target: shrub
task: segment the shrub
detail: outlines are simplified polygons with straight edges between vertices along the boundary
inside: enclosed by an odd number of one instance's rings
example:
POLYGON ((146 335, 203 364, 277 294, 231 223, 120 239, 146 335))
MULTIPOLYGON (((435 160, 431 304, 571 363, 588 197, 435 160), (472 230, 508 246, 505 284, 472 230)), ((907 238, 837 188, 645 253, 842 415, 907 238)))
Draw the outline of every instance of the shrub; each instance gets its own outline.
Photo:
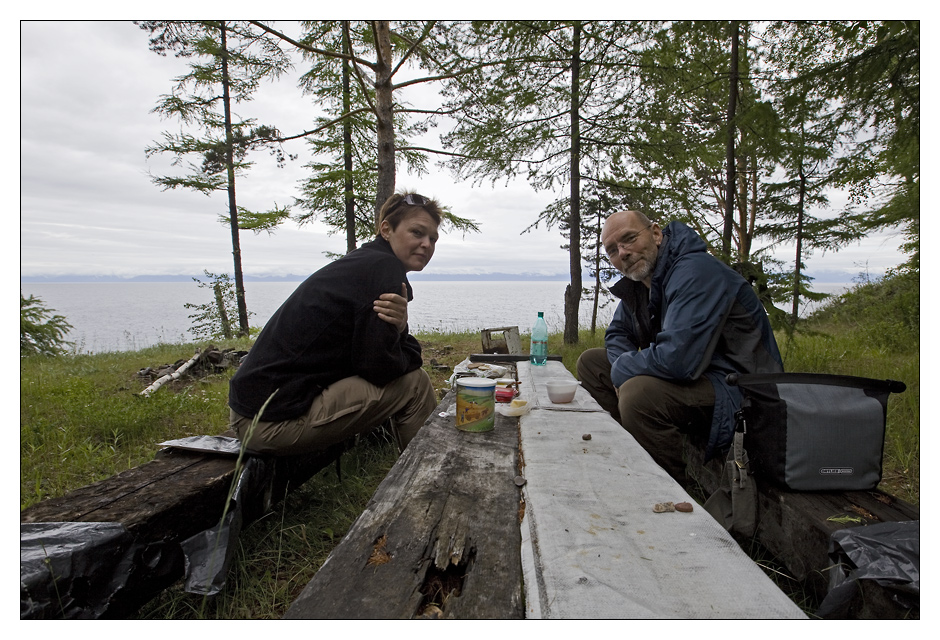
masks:
POLYGON ((49 309, 42 303, 41 299, 32 295, 25 297, 21 294, 21 357, 35 355, 58 355, 64 352, 72 343, 65 340, 65 336, 72 327, 63 316, 54 313, 55 309, 49 309))
MULTIPOLYGON (((191 333, 198 339, 231 339, 239 332, 238 315, 234 281, 226 274, 214 274, 204 269, 205 275, 209 281, 201 281, 197 278, 192 278, 200 288, 209 288, 213 293, 212 301, 199 305, 191 303, 185 303, 184 308, 196 311, 188 316, 192 322, 191 333)), ((249 312, 249 317, 254 314, 249 312)))
POLYGON ((919 272, 911 270, 889 271, 883 278, 860 283, 850 291, 833 300, 813 316, 821 324, 832 323, 842 325, 854 331, 861 342, 877 347, 904 352, 917 351, 919 347, 920 319, 920 309, 919 272))

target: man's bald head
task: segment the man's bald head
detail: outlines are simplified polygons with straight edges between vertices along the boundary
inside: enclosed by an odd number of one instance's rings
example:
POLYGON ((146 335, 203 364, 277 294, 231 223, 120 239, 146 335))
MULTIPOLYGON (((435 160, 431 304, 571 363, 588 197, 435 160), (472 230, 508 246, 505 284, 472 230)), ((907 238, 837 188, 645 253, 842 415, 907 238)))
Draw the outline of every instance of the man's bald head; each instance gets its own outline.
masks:
POLYGON ((651 225, 651 222, 645 214, 637 210, 626 210, 616 212, 610 215, 605 222, 604 227, 605 231, 609 226, 627 221, 631 222, 635 222, 637 227, 647 227, 651 225))

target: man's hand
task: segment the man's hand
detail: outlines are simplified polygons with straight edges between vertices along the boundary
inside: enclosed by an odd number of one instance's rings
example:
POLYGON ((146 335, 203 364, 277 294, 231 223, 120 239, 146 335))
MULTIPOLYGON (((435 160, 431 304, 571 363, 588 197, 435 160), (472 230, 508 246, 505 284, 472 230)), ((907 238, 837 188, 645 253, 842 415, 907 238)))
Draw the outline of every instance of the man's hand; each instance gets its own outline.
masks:
POLYGON ((407 288, 404 282, 402 284, 401 295, 393 293, 388 293, 380 295, 379 299, 374 302, 374 310, 378 315, 380 319, 393 325, 398 329, 399 333, 404 332, 407 327, 408 318, 407 309, 407 288))

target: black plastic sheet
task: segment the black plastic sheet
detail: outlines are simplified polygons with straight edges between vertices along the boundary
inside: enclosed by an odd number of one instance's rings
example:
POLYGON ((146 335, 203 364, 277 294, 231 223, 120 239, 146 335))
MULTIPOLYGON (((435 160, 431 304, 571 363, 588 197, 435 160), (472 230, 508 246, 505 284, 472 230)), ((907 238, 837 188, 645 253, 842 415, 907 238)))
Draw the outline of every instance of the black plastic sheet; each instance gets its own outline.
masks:
MULTIPOLYGON (((274 467, 260 458, 248 455, 231 496, 228 507, 217 525, 190 537, 180 543, 184 556, 185 577, 184 590, 189 593, 209 596, 216 595, 224 588, 227 574, 233 560, 243 522, 252 520, 258 515, 254 511, 264 511, 269 505, 263 494, 264 489, 270 487, 274 467)), ((210 454, 239 455, 241 443, 238 439, 221 436, 194 436, 160 443, 163 446, 210 454)))
POLYGON ((816 614, 824 618, 842 617, 858 592, 858 580, 871 580, 891 590, 892 598, 901 606, 908 609, 919 605, 919 521, 889 522, 872 525, 842 529, 833 533, 830 539, 829 555, 835 566, 830 570, 829 591, 816 614))
POLYGON ((49 618, 88 619, 103 617, 108 609, 112 596, 124 587, 130 575, 137 548, 131 535, 120 523, 59 522, 55 523, 21 523, 21 618, 49 618))
POLYGON ((183 564, 182 553, 178 545, 161 542, 141 544, 119 523, 85 522, 48 522, 44 523, 21 523, 21 619, 89 619, 126 617, 181 575, 183 564))
POLYGON ((233 560, 243 522, 250 522, 270 507, 270 488, 274 471, 274 464, 266 459, 252 456, 247 459, 232 495, 228 509, 217 525, 191 537, 181 543, 185 559, 185 579, 184 590, 189 593, 210 596, 218 594, 224 587, 229 569, 233 560))
MULTIPOLYGON (((202 594, 216 594, 224 584, 244 518, 250 521, 268 506, 271 470, 264 460, 249 457, 234 491, 230 510, 221 523, 180 544, 176 542, 141 544, 120 522, 82 522, 21 523, 21 618, 88 619, 120 617, 126 615, 161 589, 174 581, 186 570, 187 590, 202 594)), ((215 455, 238 455, 239 440, 221 436, 195 436, 166 442, 159 445, 215 455)))

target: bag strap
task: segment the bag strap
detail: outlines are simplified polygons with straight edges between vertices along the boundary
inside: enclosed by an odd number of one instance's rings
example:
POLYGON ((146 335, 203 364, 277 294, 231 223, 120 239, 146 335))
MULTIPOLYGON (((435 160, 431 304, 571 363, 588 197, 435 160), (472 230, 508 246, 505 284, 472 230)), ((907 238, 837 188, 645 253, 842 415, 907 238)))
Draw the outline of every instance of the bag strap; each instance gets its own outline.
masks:
POLYGON ((739 410, 735 414, 735 431, 732 444, 733 460, 738 469, 734 479, 739 480, 742 490, 747 485, 749 472, 749 462, 744 446, 744 437, 746 433, 746 421, 744 417, 743 411, 739 410))
POLYGON ((805 384, 828 385, 868 389, 893 393, 900 393, 906 391, 906 386, 903 382, 887 379, 876 379, 846 375, 810 373, 769 373, 747 374, 731 373, 726 376, 726 382, 730 385, 738 387, 766 384, 805 384))
POLYGON ((702 506, 711 515, 728 531, 749 538, 753 536, 757 529, 757 489, 756 482, 750 471, 748 458, 742 442, 746 432, 746 423, 741 410, 735 413, 736 423, 732 448, 729 452, 721 474, 719 486, 702 506))

